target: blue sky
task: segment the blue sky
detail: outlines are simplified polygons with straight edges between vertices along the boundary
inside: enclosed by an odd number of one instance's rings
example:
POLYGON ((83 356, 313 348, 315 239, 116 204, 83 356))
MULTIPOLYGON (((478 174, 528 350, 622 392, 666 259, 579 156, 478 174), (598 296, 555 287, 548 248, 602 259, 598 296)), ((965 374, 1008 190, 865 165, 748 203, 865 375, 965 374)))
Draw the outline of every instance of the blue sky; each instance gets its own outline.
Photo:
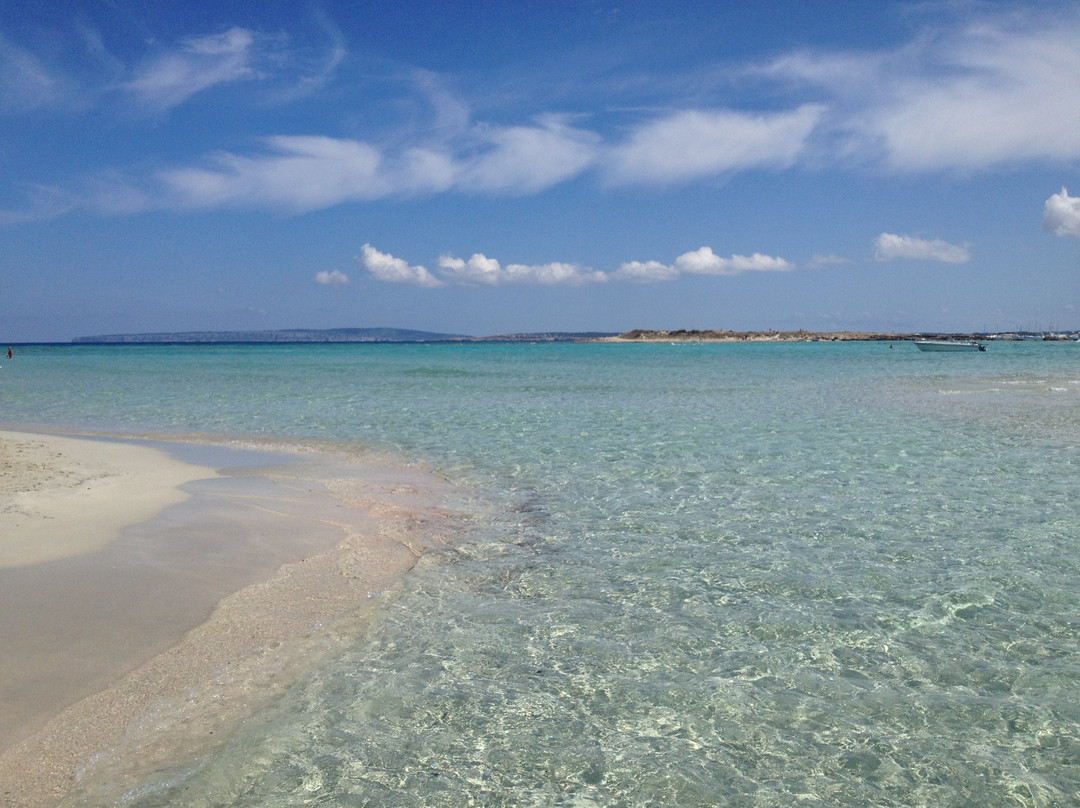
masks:
POLYGON ((104 333, 282 328, 397 327, 479 335, 515 332, 687 328, 945 331, 1080 328, 1080 4, 1073 2, 642 2, 288 2, 65 2, 50 5, 0 0, 0 341, 51 341, 104 333))

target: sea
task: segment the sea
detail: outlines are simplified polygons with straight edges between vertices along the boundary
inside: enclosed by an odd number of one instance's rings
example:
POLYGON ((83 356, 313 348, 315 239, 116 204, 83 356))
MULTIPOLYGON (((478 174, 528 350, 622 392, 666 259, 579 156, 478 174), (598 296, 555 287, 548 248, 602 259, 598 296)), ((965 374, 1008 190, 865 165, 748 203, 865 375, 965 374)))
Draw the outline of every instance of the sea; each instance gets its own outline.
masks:
MULTIPOLYGON (((1060 806, 1080 804, 1080 343, 991 342, 984 353, 923 353, 901 342, 554 343, 24 346, 0 370, 0 416, 6 427, 251 445, 312 446, 424 468, 460 492, 450 547, 430 552, 343 628, 336 651, 300 667, 273 701, 175 768, 127 772, 111 786, 72 797, 66 805, 181 806, 753 806, 1060 806)), ((108 781, 108 759, 91 776, 108 781)))

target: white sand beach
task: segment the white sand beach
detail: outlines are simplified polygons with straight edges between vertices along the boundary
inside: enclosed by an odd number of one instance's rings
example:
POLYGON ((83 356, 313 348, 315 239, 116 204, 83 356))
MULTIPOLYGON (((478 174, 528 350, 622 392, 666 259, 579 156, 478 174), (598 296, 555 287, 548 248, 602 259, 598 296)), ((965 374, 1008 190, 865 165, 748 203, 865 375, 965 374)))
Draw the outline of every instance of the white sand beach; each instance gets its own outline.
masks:
POLYGON ((281 691, 297 668, 334 648, 334 622, 360 614, 372 594, 385 590, 428 548, 439 545, 452 517, 432 504, 440 481, 419 471, 378 463, 358 474, 356 463, 328 478, 332 465, 275 467, 263 476, 231 479, 209 467, 183 462, 158 449, 137 443, 0 432, 0 585, 4 600, 0 633, 0 805, 29 808, 55 805, 74 788, 93 789, 93 769, 105 760, 113 769, 163 767, 227 737, 228 729, 281 691))
POLYGON ((93 551, 107 544, 124 527, 144 521, 171 504, 182 501, 188 496, 178 487, 193 480, 215 476, 214 470, 181 462, 156 449, 128 443, 0 432, 0 559, 0 568, 28 565, 93 551))

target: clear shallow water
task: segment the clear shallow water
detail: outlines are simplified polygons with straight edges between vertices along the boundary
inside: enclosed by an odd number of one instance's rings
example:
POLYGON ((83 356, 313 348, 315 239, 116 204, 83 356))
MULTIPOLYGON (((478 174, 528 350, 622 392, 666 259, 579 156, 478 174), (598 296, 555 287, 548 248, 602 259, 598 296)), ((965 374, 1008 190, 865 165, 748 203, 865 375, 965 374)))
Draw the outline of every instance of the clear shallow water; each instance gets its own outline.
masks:
POLYGON ((8 424, 320 441, 355 448, 374 446, 433 466, 498 505, 465 533, 457 552, 430 555, 384 603, 375 624, 358 623, 350 650, 297 682, 281 704, 250 722, 231 744, 180 775, 125 784, 128 805, 602 805, 606 806, 805 805, 1062 805, 1080 801, 1080 499, 1080 346, 992 344, 984 355, 928 355, 908 345, 867 344, 94 347, 26 349, 0 371, 0 396, 8 424))

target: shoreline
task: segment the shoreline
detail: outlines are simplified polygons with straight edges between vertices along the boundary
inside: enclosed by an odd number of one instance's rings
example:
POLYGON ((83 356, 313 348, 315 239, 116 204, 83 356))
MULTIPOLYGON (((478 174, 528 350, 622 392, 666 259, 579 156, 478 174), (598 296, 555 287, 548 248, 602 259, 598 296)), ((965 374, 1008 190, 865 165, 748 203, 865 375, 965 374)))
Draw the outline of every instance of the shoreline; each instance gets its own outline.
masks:
POLYGON ((181 485, 217 475, 213 469, 180 461, 154 448, 133 443, 56 435, 0 431, 0 537, 0 569, 33 565, 88 553, 107 545, 122 528, 145 521, 161 511, 188 498, 181 485))
MULTIPOLYGON (((109 484, 95 485, 78 499, 115 514, 113 539, 104 541, 101 530, 80 552, 0 569, 8 584, 3 622, 37 642, 26 655, 40 660, 35 681, 49 681, 68 670, 94 681, 64 695, 35 694, 36 702, 60 706, 42 715, 24 717, 23 731, 0 748, 0 803, 25 808, 53 806, 74 789, 97 795, 138 772, 180 770, 228 738, 230 729, 281 693, 300 673, 347 638, 334 632, 344 619, 363 618, 365 606, 407 572, 426 550, 448 546, 455 519, 442 502, 451 486, 427 473, 388 462, 314 453, 265 455, 264 463, 217 471, 207 465, 186 463, 147 445, 0 431, 7 478, 0 502, 12 501, 11 487, 31 488, 39 507, 48 509, 50 490, 61 504, 70 500, 70 482, 102 468, 95 452, 101 443, 140 451, 111 454, 109 484), (159 493, 160 511, 135 522, 123 506, 130 472, 122 464, 139 456, 141 462, 185 472, 167 479, 177 484, 159 493), (74 601, 74 612, 58 608, 53 623, 39 623, 38 607, 18 610, 50 586, 68 587, 73 580, 91 600, 107 595, 118 610, 101 617, 68 593, 42 601, 74 601), (117 622, 127 663, 109 658, 94 680, 80 656, 88 648, 116 646, 117 622), (121 563, 131 564, 120 578, 142 585, 116 594, 103 584, 121 563), (11 451, 13 444, 45 445, 45 463, 11 451)), ((5 701, 17 703, 33 686, 25 683, 26 693, 7 691, 5 701)), ((178 443, 184 454, 200 455, 200 446, 178 443)), ((150 487, 160 489, 165 478, 149 473, 150 487)), ((7 646, 8 662, 19 666, 23 659, 7 646)), ((242 462, 251 464, 251 452, 235 451, 242 462)), ((203 455, 231 451, 216 445, 203 455)))
POLYGON ((767 330, 763 331, 699 330, 658 330, 638 329, 614 336, 597 339, 596 342, 633 343, 666 342, 789 342, 908 341, 923 338, 949 338, 964 339, 985 338, 986 335, 960 334, 865 332, 846 331, 818 332, 804 330, 786 331, 767 330))

